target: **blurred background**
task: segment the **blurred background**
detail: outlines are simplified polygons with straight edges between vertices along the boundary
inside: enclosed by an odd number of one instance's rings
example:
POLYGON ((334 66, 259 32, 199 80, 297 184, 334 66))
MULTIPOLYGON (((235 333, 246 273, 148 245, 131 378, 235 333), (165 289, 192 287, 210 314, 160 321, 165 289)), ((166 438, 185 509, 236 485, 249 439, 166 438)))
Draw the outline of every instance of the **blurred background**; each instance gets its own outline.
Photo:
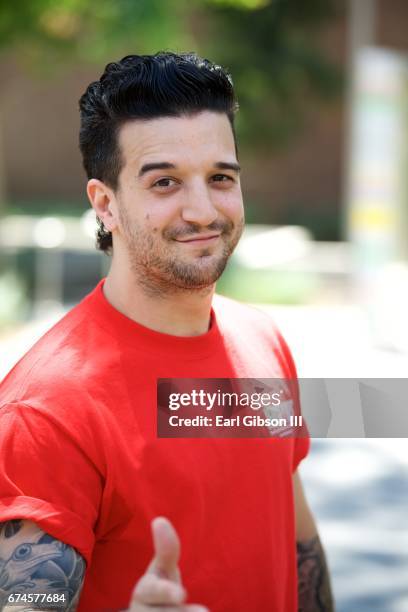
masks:
MULTIPOLYGON (((132 53, 151 53, 161 49, 196 52, 227 67, 232 73, 240 105, 237 126, 248 227, 230 265, 219 283, 218 291, 268 310, 279 324, 293 352, 300 377, 406 377, 408 373, 408 188, 408 4, 402 0, 98 0, 0 0, 0 379, 37 338, 95 285, 108 270, 109 258, 94 249, 95 220, 85 199, 85 178, 77 145, 79 121, 78 100, 90 81, 98 79, 106 63, 132 53)), ((339 612, 402 612, 408 610, 408 492, 406 440, 313 440, 311 455, 302 468, 305 484, 326 545, 339 612)))

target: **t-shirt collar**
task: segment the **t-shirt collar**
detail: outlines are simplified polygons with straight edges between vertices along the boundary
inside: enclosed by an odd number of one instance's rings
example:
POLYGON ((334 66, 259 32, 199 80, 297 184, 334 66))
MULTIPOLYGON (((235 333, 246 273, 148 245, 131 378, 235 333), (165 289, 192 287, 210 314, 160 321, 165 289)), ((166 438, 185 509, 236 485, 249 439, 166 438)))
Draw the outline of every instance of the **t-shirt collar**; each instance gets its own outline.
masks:
POLYGON ((152 352, 168 353, 172 355, 178 354, 187 357, 193 357, 207 354, 219 348, 222 338, 213 306, 211 309, 209 330, 203 334, 196 336, 177 336, 156 331, 142 325, 117 310, 107 299, 103 291, 104 279, 102 279, 88 296, 86 301, 94 319, 121 342, 152 352))

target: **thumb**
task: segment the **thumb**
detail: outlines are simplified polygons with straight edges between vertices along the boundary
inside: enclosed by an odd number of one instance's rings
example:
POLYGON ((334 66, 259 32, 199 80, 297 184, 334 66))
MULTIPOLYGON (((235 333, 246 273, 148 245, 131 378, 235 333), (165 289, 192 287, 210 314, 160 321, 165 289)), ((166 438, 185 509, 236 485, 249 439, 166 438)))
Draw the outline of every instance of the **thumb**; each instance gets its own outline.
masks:
POLYGON ((177 532, 169 520, 164 517, 156 517, 151 524, 154 549, 154 557, 148 569, 148 573, 154 573, 167 578, 180 582, 180 573, 178 568, 178 564, 180 555, 180 541, 177 532))

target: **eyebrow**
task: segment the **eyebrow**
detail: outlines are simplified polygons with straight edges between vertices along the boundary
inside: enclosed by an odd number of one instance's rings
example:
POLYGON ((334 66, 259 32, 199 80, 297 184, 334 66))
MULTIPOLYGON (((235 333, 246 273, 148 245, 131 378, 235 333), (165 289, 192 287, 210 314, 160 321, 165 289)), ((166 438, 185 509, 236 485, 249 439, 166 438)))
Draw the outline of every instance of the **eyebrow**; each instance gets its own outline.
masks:
POLYGON ((222 169, 231 170, 237 173, 240 173, 241 169, 240 165, 238 163, 230 162, 218 162, 213 165, 217 168, 222 169))
MULTIPOLYGON (((142 166, 138 174, 138 178, 149 172, 155 170, 171 169, 175 169, 178 167, 174 164, 169 162, 150 162, 152 163, 147 163, 142 166)), ((240 164, 233 162, 220 162, 215 162, 214 167, 218 169, 231 170, 239 174, 241 170, 240 164)))

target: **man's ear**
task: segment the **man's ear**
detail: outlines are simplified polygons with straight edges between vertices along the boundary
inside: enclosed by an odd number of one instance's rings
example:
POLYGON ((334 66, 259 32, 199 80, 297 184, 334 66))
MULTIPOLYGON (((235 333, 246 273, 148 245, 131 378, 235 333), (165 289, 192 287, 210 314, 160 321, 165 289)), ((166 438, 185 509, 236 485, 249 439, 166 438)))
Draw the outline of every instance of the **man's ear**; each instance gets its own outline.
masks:
POLYGON ((100 180, 92 178, 87 182, 87 194, 90 202, 97 216, 102 222, 105 229, 111 232, 118 226, 116 198, 113 190, 100 180))

